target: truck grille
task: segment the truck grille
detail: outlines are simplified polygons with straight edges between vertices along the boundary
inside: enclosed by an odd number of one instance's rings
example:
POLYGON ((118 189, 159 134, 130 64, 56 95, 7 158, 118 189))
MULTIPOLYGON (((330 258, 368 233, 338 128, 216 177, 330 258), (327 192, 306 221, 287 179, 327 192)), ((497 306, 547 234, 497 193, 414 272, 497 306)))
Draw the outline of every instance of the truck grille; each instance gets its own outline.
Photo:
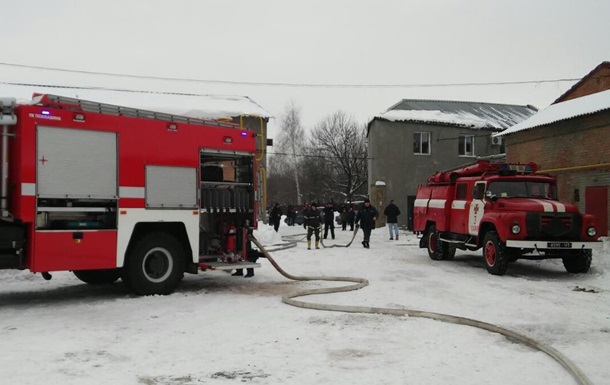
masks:
POLYGON ((526 213, 526 223, 528 235, 528 239, 555 240, 579 240, 582 226, 582 218, 580 214, 560 213, 526 213))

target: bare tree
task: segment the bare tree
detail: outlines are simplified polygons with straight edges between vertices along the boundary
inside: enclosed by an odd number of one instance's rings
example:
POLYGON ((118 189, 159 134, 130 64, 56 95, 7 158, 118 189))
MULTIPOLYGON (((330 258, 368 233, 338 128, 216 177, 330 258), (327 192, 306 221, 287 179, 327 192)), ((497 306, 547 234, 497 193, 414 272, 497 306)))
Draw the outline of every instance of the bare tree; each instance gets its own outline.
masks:
POLYGON ((342 111, 338 111, 322 120, 313 130, 311 142, 317 153, 326 157, 329 177, 325 178, 328 187, 341 195, 346 201, 351 201, 355 193, 364 186, 366 186, 367 178, 367 161, 366 128, 356 122, 342 111))
POLYGON ((281 116, 279 129, 277 150, 283 154, 277 154, 283 157, 286 165, 291 169, 296 189, 296 201, 299 206, 302 202, 302 198, 300 186, 299 169, 300 161, 299 157, 305 144, 305 131, 301 124, 301 112, 299 107, 295 103, 291 101, 286 107, 284 112, 281 116))

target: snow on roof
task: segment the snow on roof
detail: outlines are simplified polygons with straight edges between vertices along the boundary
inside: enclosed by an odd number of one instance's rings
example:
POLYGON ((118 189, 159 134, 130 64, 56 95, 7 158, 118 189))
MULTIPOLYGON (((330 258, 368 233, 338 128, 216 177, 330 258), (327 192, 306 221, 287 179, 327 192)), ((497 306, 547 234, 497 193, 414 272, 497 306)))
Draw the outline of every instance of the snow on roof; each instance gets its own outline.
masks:
POLYGON ((535 107, 529 106, 474 102, 434 100, 422 100, 404 99, 383 113, 377 115, 372 119, 380 119, 392 121, 410 121, 437 124, 445 124, 477 129, 494 129, 499 130, 507 128, 528 118, 537 111, 535 107))
MULTIPOLYGON (((165 107, 156 107, 162 112, 195 118, 210 118, 215 119, 245 115, 251 115, 270 119, 271 115, 247 96, 206 95, 201 97, 194 97, 198 102, 196 108, 188 108, 187 106, 179 108, 165 107)), ((193 107, 194 103, 190 102, 188 106, 193 107)))
POLYGON ((272 118, 271 114, 247 96, 223 95, 201 95, 149 93, 86 89, 76 89, 49 87, 30 87, 6 85, 0 85, 0 93, 4 96, 16 97, 21 100, 31 97, 33 93, 52 94, 139 109, 154 111, 195 118, 208 119, 216 119, 234 117, 242 115, 250 115, 265 118, 272 118))
POLYGON ((409 110, 391 110, 375 116, 377 118, 393 121, 413 121, 448 124, 477 128, 482 128, 487 127, 488 123, 487 121, 469 113, 449 113, 436 110, 421 111, 409 110))
POLYGON ((502 136, 529 129, 580 116, 594 113, 605 110, 610 109, 610 90, 609 90, 551 105, 524 121, 513 126, 493 136, 502 136))

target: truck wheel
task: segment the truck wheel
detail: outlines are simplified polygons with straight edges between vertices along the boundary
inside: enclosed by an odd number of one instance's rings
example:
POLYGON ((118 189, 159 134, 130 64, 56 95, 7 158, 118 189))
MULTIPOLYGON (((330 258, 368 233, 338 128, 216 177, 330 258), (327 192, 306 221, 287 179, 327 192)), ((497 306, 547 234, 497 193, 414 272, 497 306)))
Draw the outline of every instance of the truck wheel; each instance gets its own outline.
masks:
POLYGON ((428 230, 427 235, 427 246, 429 257, 433 260, 442 260, 443 256, 442 249, 443 243, 440 239, 438 231, 436 229, 435 225, 431 225, 428 230))
POLYGON ((443 252, 443 259, 448 260, 453 260, 454 257, 456 252, 456 247, 455 245, 450 243, 442 242, 444 247, 443 252))
POLYGON ((123 274, 123 280, 127 288, 139 295, 167 295, 174 291, 183 277, 185 266, 185 253, 183 247, 174 236, 161 232, 157 232, 141 238, 135 245, 132 251, 127 258, 123 274))
POLYGON ((454 258, 456 252, 456 248, 453 244, 440 241, 440 235, 436 229, 435 225, 431 225, 427 234, 428 239, 427 246, 429 255, 432 260, 450 260, 454 258))
POLYGON ((509 259, 505 248, 498 235, 495 231, 491 231, 485 234, 483 242, 483 255, 486 265, 487 270, 490 274, 497 275, 502 275, 506 273, 508 267, 509 259))
POLYGON ((591 249, 585 249, 583 250, 577 250, 572 253, 568 256, 562 258, 564 266, 567 272, 572 273, 586 273, 590 268, 592 260, 592 253, 591 249))
POLYGON ((77 270, 72 273, 80 280, 88 284, 96 285, 109 284, 113 283, 119 279, 121 275, 120 269, 104 269, 102 270, 77 270))

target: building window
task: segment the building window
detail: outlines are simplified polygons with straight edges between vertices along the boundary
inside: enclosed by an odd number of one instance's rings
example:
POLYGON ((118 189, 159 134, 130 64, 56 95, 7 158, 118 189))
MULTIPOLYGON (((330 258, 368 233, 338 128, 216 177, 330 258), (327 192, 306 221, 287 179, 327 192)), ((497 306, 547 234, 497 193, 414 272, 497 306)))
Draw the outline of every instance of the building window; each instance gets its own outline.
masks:
POLYGON ((459 142, 459 152, 458 152, 460 156, 474 156, 474 135, 461 135, 460 134, 458 144, 459 142))
POLYGON ((430 154, 430 132, 414 132, 413 148, 414 154, 430 154))

